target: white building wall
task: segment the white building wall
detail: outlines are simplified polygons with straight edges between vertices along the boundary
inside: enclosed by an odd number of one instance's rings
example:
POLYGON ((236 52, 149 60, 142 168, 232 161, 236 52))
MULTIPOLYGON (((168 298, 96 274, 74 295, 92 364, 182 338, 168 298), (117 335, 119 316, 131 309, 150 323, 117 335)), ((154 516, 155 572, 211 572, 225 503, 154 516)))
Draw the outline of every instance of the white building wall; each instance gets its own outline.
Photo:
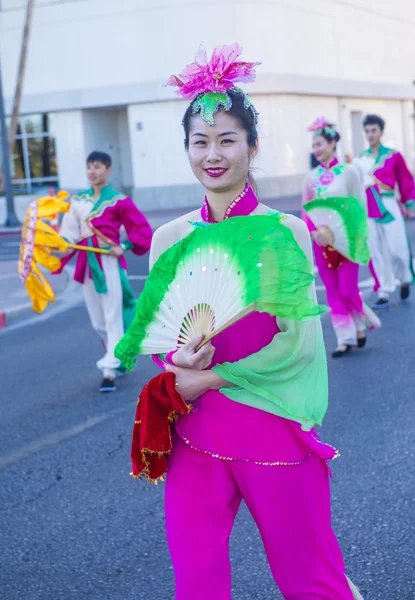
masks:
MULTIPOLYGON (((194 0, 179 3, 175 0, 94 0, 50 2, 46 0, 36 1, 25 88, 25 94, 42 94, 75 89, 84 89, 151 81, 164 81, 171 72, 175 72, 190 61, 202 39, 209 49, 218 44, 239 41, 244 46, 246 59, 263 61, 262 73, 283 73, 401 84, 412 84, 415 71, 415 54, 412 49, 415 36, 415 3, 405 0, 377 0, 376 4, 368 0, 321 0, 317 4, 306 0, 259 0, 242 2, 238 0, 212 0, 208 3, 194 0)), ((22 0, 3 0, 0 27, 0 44, 2 52, 6 96, 11 95, 14 86, 24 14, 22 0)))
POLYGON ((157 208, 165 208, 195 206, 200 200, 201 188, 196 182, 189 165, 184 147, 184 135, 181 121, 187 106, 186 102, 177 102, 169 101, 162 105, 153 103, 132 105, 128 106, 128 116, 130 136, 132 169, 134 182, 134 190, 133 197, 143 210, 153 210, 157 208))
POLYGON ((265 177, 290 176, 305 172, 309 167, 309 136, 307 129, 318 115, 324 114, 335 122, 337 121, 337 103, 335 98, 280 95, 270 95, 252 98, 256 107, 260 114, 259 129, 261 152, 256 166, 260 175, 265 177))
POLYGON ((194 182, 194 177, 189 167, 183 143, 184 135, 181 121, 187 106, 187 102, 165 102, 162 106, 151 103, 132 105, 128 106, 128 116, 130 128, 130 138, 134 179, 137 187, 147 187, 153 185, 162 186, 166 185, 189 184, 194 182))
POLYGON ((407 160, 409 167, 412 172, 415 172, 415 132, 414 109, 414 102, 408 101, 401 101, 401 126, 403 138, 403 144, 402 149, 407 160))
MULTIPOLYGON (((244 48, 244 59, 262 61, 256 83, 247 87, 259 112, 261 151, 255 165, 262 195, 298 194, 309 165, 311 138, 306 129, 316 116, 324 113, 338 125, 343 137, 338 151, 341 157, 361 146, 363 140, 358 134, 360 113, 377 112, 388 122, 384 141, 403 151, 414 168, 414 132, 413 109, 415 70, 415 3, 407 0, 320 0, 317 4, 306 0, 211 0, 207 3, 200 0, 53 0, 36 0, 22 104, 22 112, 55 112, 55 129, 57 140, 60 184, 71 189, 85 187, 85 156, 92 149, 108 150, 114 161, 113 186, 136 189, 134 196, 149 207, 196 204, 201 190, 195 183, 184 152, 181 120, 187 104, 177 100, 173 90, 162 87, 168 76, 190 62, 202 39, 210 53, 214 46, 238 40, 244 48)), ((1 0, 0 23, 0 45, 5 93, 8 106, 14 89, 26 0, 1 0)))
POLYGON ((124 190, 129 191, 133 188, 134 182, 131 155, 131 149, 129 127, 127 109, 118 111, 117 116, 117 128, 119 152, 120 166, 121 186, 124 190))
POLYGON ((86 150, 85 146, 84 125, 82 111, 68 111, 54 114, 52 133, 56 139, 57 160, 59 168, 59 181, 61 189, 76 190, 86 189, 88 184, 86 179, 85 156, 86 150))
POLYGON ((121 189, 121 173, 118 128, 118 113, 113 110, 106 110, 102 109, 98 110, 91 109, 83 111, 83 118, 85 141, 85 149, 84 164, 86 158, 91 152, 96 150, 106 152, 111 156, 112 162, 112 172, 109 180, 109 184, 116 189, 121 189))
MULTIPOLYGON (((319 96, 269 95, 251 95, 252 100, 260 114, 259 121, 260 152, 254 164, 254 172, 263 198, 279 195, 295 195, 301 192, 304 176, 309 168, 312 137, 307 129, 317 116, 324 114, 340 129, 342 136, 338 149, 339 158, 343 160, 346 154, 353 154, 352 123, 352 112, 360 112, 362 117, 368 112, 380 113, 387 122, 384 143, 403 151, 408 150, 408 158, 412 160, 414 143, 413 135, 414 127, 411 116, 412 103, 399 101, 354 99, 319 96)), ((183 146, 184 133, 181 123, 187 104, 183 102, 165 102, 162 110, 156 110, 153 103, 132 105, 128 108, 133 171, 137 198, 148 197, 149 189, 153 187, 158 191, 150 194, 149 208, 155 198, 165 206, 169 205, 170 186, 178 186, 174 194, 182 193, 185 205, 190 197, 184 188, 190 185, 192 197, 197 205, 197 188, 192 186, 195 182, 183 146)), ((359 134, 363 143, 362 125, 359 118, 359 134)))
POLYGON ((97 150, 106 152, 112 157, 112 172, 109 182, 115 189, 131 192, 133 181, 127 114, 127 110, 92 110, 56 112, 53 116, 53 128, 51 132, 57 142, 57 157, 59 168, 60 186, 71 191, 85 188, 89 186, 86 176, 86 159, 90 152, 97 150))
MULTIPOLYGON (((355 99, 351 98, 345 98, 341 100, 344 122, 342 130, 344 141, 344 145, 347 152, 352 152, 351 111, 362 111, 363 115, 367 113, 373 113, 381 115, 386 121, 386 125, 383 143, 387 146, 391 146, 403 151, 404 149, 402 130, 401 102, 397 100, 395 101, 355 99)), ((408 129, 413 126, 413 122, 408 121, 407 125, 408 129)))

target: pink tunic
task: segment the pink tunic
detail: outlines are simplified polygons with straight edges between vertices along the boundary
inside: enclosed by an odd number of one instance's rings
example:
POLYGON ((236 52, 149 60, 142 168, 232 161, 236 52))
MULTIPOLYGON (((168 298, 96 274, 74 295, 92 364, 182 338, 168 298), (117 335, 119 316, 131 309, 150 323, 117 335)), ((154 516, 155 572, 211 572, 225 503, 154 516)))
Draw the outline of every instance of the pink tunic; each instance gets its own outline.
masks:
MULTIPOLYGON (((338 451, 331 446, 320 441, 314 429, 308 432, 302 430, 299 423, 244 405, 227 398, 220 391, 210 390, 194 403, 194 408, 189 414, 180 418, 176 425, 176 434, 192 448, 222 459, 250 461, 266 465, 298 465, 312 453, 325 460, 329 460, 338 456, 338 451)), ((212 341, 216 350, 211 367, 217 364, 237 361, 257 352, 270 343, 279 330, 275 318, 265 313, 253 313, 220 334, 212 341)), ((250 214, 259 203, 249 187, 243 197, 231 204, 224 218, 250 214)), ((201 212, 202 220, 210 222, 208 206, 206 200, 201 212)))
POLYGON ((381 145, 378 150, 378 154, 375 158, 370 148, 361 153, 359 157, 355 161, 356 166, 360 169, 365 184, 367 199, 368 216, 371 218, 382 219, 385 217, 385 209, 382 205, 382 196, 385 197, 395 196, 396 188, 399 188, 400 200, 401 203, 412 203, 415 199, 415 184, 414 179, 408 168, 402 155, 397 151, 381 145))
MULTIPOLYGON (((152 230, 147 220, 130 197, 125 197, 117 200, 114 204, 104 207, 102 211, 92 211, 89 221, 90 226, 109 239, 114 245, 120 245, 120 232, 121 226, 124 226, 127 236, 129 242, 128 246, 134 254, 139 255, 145 254, 149 249, 152 236, 152 230)), ((120 265, 124 268, 126 268, 125 258, 120 256, 120 265)))
MULTIPOLYGON (((59 233, 72 244, 87 246, 89 238, 94 247, 107 247, 111 245, 120 245, 120 230, 123 225, 128 239, 124 243, 126 250, 132 250, 133 254, 141 255, 147 253, 150 247, 152 236, 152 229, 145 217, 130 198, 120 194, 108 186, 102 188, 100 200, 93 202, 93 190, 91 189, 76 195, 72 198, 70 210, 65 216, 59 233)), ((88 253, 75 251, 61 260, 62 265, 57 273, 61 272, 64 267, 77 252, 74 280, 82 284, 87 274, 91 278, 91 273, 88 267, 88 253)), ((126 256, 121 255, 118 260, 121 268, 127 270, 126 256)), ((102 271, 101 257, 97 253, 98 264, 102 271)))

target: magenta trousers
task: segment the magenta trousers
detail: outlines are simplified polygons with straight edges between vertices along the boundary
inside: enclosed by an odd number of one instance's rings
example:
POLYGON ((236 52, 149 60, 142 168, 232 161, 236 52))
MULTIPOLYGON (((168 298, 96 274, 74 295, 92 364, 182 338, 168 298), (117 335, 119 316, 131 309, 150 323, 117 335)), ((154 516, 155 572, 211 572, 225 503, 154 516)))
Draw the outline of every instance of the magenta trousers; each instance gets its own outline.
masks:
POLYGON ((338 344, 357 345, 357 331, 365 331, 366 327, 363 304, 358 285, 359 265, 344 258, 338 253, 319 246, 314 242, 315 259, 318 271, 326 289, 327 300, 330 310, 332 324, 336 334, 338 344))
POLYGON ((242 500, 244 500, 260 532, 274 580, 286 600, 354 600, 346 579, 341 552, 331 526, 329 478, 326 462, 314 455, 306 458, 302 464, 291 466, 262 466, 251 462, 223 460, 190 448, 180 439, 176 437, 169 463, 165 493, 166 531, 176 580, 176 600, 231 600, 231 568, 229 554, 229 540, 234 521, 242 500))

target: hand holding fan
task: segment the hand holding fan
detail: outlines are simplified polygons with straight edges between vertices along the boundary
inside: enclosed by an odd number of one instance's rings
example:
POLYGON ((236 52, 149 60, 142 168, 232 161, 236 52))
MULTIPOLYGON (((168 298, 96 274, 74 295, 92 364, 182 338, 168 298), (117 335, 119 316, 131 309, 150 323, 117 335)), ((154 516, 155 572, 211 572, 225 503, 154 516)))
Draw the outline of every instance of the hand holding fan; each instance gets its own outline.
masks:
POLYGON ((115 354, 127 368, 133 368, 137 355, 167 353, 203 333, 206 341, 247 314, 254 311, 267 312, 274 315, 298 320, 321 313, 324 309, 311 300, 309 288, 314 278, 310 264, 289 228, 282 224, 279 215, 256 216, 230 218, 220 223, 197 228, 185 238, 164 252, 153 266, 143 291, 137 302, 136 313, 133 323, 115 349, 115 354))
POLYGON ((106 250, 68 244, 44 219, 51 221, 55 219, 57 215, 68 211, 70 206, 65 200, 69 197, 69 193, 61 190, 56 197, 50 196, 40 198, 31 202, 26 213, 23 225, 18 268, 19 277, 25 285, 28 294, 32 301, 32 307, 35 312, 42 313, 48 304, 56 299, 52 288, 40 269, 39 265, 51 271, 57 271, 61 265, 60 259, 52 254, 53 250, 63 252, 69 249, 88 250, 104 253, 109 253, 106 250))
POLYGON ((368 236, 367 215, 365 210, 360 201, 351 197, 349 198, 319 198, 306 203, 303 207, 313 224, 318 228, 329 228, 333 237, 331 246, 350 261, 361 264, 367 264, 370 258, 369 251, 366 242, 368 236))

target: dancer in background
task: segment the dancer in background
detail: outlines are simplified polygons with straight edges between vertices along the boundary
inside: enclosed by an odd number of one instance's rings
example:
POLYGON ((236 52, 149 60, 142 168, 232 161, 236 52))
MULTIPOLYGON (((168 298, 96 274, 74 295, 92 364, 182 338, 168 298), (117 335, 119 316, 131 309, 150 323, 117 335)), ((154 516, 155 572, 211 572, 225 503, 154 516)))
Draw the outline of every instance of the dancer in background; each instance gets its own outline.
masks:
POLYGON ((353 162, 361 172, 366 191, 369 222, 369 237, 368 242, 375 272, 379 283, 377 293, 379 298, 371 307, 381 309, 389 306, 389 295, 395 291, 398 282, 400 286, 400 297, 402 301, 408 300, 410 295, 410 285, 414 279, 411 251, 401 208, 408 214, 412 211, 415 199, 415 188, 414 179, 408 168, 402 155, 397 151, 383 146, 381 142, 386 122, 377 115, 367 115, 363 123, 364 130, 370 146, 353 162))
MULTIPOLYGON (((313 242, 315 259, 319 274, 325 286, 332 322, 337 338, 337 346, 332 355, 333 359, 342 357, 350 352, 353 346, 364 347, 366 343, 366 322, 365 311, 358 287, 359 264, 348 259, 333 248, 333 232, 327 227, 317 227, 303 209, 302 215, 309 229, 313 242)), ((327 199, 327 209, 337 209, 339 198, 352 198, 360 201, 355 212, 356 225, 363 234, 359 240, 352 240, 364 247, 367 216, 365 194, 358 174, 353 166, 346 164, 340 164, 336 156, 336 145, 340 139, 340 135, 324 117, 320 117, 309 129, 313 134, 312 146, 314 155, 320 164, 309 173, 304 184, 303 205, 317 199, 327 199)), ((363 258, 368 262, 369 256, 363 258)))
POLYGON ((63 266, 78 252, 74 279, 83 285, 84 296, 91 323, 103 342, 106 354, 97 362, 97 367, 102 373, 103 379, 99 388, 99 392, 111 392, 116 389, 115 378, 124 369, 120 361, 114 357, 114 348, 129 326, 133 318, 135 306, 135 298, 127 277, 127 266, 124 254, 128 249, 139 256, 149 251, 152 237, 152 229, 144 216, 130 198, 112 189, 107 183, 111 173, 111 158, 107 153, 95 151, 87 157, 87 177, 91 185, 90 189, 72 196, 70 210, 63 218, 60 233, 69 243, 89 246, 109 248, 109 255, 98 255, 91 252, 76 251, 71 253, 62 260, 63 266), (120 229, 124 226, 128 239, 123 243, 120 239, 120 229))

